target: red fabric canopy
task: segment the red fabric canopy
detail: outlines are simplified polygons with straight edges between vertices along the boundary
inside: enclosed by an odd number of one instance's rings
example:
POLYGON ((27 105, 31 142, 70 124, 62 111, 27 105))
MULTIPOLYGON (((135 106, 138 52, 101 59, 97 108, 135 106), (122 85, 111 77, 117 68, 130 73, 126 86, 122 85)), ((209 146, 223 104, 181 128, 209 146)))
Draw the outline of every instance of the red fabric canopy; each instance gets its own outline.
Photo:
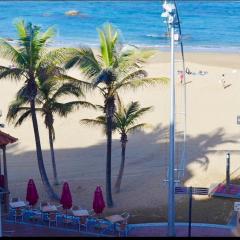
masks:
POLYGON ((38 194, 35 184, 33 180, 34 179, 29 179, 27 188, 26 201, 28 201, 30 206, 31 204, 32 206, 36 204, 38 200, 39 197, 38 194))
POLYGON ((97 187, 94 193, 93 206, 93 208, 96 214, 98 214, 102 213, 104 208, 105 208, 105 203, 103 197, 102 191, 100 186, 97 186, 97 187))
POLYGON ((61 205, 62 203, 63 209, 70 209, 72 206, 72 198, 69 186, 67 182, 64 182, 63 189, 62 188, 62 193, 60 201, 61 205))
POLYGON ((0 146, 2 146, 7 145, 7 144, 16 142, 18 139, 13 137, 8 134, 4 133, 5 132, 0 131, 0 146))

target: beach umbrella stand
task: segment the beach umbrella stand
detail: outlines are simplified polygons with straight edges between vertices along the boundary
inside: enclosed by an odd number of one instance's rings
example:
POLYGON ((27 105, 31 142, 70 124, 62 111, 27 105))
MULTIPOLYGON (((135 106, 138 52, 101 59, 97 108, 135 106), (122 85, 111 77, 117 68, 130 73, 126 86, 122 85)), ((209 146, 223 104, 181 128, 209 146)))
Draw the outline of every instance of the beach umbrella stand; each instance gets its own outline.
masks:
POLYGON ((63 186, 62 193, 61 197, 60 202, 61 203, 63 208, 66 212, 66 216, 67 214, 67 210, 71 208, 72 206, 72 196, 70 191, 69 184, 66 182, 64 182, 63 186))
POLYGON ((29 179, 27 187, 26 200, 28 203, 29 201, 29 206, 32 208, 37 202, 39 198, 39 197, 36 187, 35 183, 34 183, 33 179, 29 179))
POLYGON ((105 204, 101 188, 100 186, 97 186, 95 192, 94 191, 93 205, 93 209, 96 214, 97 215, 99 216, 103 211, 105 207, 105 204))

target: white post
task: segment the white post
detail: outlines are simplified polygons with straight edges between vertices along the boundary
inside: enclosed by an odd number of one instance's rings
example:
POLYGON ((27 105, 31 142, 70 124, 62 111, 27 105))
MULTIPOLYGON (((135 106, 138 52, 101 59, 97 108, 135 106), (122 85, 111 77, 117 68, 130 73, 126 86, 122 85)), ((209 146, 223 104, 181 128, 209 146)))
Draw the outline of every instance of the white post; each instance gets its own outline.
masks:
POLYGON ((175 188, 174 170, 175 152, 175 78, 174 57, 174 22, 170 24, 171 36, 171 86, 170 93, 171 97, 170 114, 170 150, 169 155, 168 178, 169 176, 168 183, 168 232, 168 236, 175 236, 175 188))

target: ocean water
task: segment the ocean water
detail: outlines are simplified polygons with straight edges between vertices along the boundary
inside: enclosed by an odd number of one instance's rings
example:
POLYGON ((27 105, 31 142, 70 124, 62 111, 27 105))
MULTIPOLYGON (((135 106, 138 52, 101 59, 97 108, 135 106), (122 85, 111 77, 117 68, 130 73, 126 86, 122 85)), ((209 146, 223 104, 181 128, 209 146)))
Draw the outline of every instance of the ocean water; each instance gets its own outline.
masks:
MULTIPOLYGON (((54 42, 54 46, 62 45, 71 46, 87 45, 94 46, 98 45, 98 35, 96 29, 101 27, 106 22, 110 22, 121 30, 122 41, 127 44, 133 44, 141 46, 151 46, 163 48, 169 45, 169 40, 165 37, 166 27, 160 15, 162 11, 162 1, 133 1, 0 1, 0 37, 16 39, 16 31, 14 27, 14 23, 17 19, 22 18, 35 24, 39 25, 44 29, 52 25, 56 27, 57 31, 57 35, 54 42), (66 16, 65 12, 70 10, 76 10, 80 12, 80 16, 66 16)), ((189 1, 177 0, 181 24, 185 49, 206 50, 216 50, 240 52, 240 1, 227 0, 225 1, 203 1, 197 0, 189 1)))

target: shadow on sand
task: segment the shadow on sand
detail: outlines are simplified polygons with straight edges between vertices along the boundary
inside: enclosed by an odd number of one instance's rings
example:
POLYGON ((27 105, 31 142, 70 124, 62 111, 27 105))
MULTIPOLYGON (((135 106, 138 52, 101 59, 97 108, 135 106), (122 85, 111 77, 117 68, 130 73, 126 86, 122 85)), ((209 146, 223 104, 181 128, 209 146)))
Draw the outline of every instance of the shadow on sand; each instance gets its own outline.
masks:
MULTIPOLYGON (((108 209, 108 213, 121 210, 125 210, 128 204, 124 203, 124 194, 128 191, 128 196, 133 195, 143 198, 147 198, 149 202, 153 202, 151 206, 141 207, 141 203, 136 202, 136 199, 128 200, 134 222, 162 221, 166 220, 167 213, 166 202, 167 188, 163 181, 166 177, 168 154, 168 136, 169 128, 160 125, 148 133, 142 131, 130 136, 127 145, 125 170, 122 185, 122 191, 118 194, 113 194, 114 201, 117 208, 108 209), (158 194, 165 194, 165 201, 159 202, 158 194), (150 193, 155 190, 160 192, 152 194, 150 193), (142 185, 141 190, 136 188, 142 185)), ((66 180, 70 182, 74 201, 80 201, 82 206, 91 207, 94 188, 97 185, 105 186, 105 156, 106 146, 104 138, 102 142, 96 145, 82 148, 62 149, 56 149, 56 155, 57 167, 60 180, 66 180), (85 195, 85 198, 79 199, 79 194, 85 195)), ((23 199, 25 198, 25 190, 27 182, 29 178, 34 178, 38 188, 42 191, 41 183, 37 163, 35 151, 26 151, 20 152, 17 150, 17 143, 7 148, 8 156, 8 166, 10 191, 14 184, 14 190, 18 185, 20 190, 11 194, 18 195, 23 199)), ((207 134, 201 134, 195 137, 187 136, 187 160, 186 165, 195 162, 199 164, 199 168, 207 171, 210 162, 209 155, 213 152, 224 151, 217 148, 226 143, 235 143, 238 136, 234 136, 231 140, 225 138, 225 133, 223 128, 218 128, 214 132, 207 134)), ((193 201, 193 221, 198 222, 215 221, 215 216, 223 221, 224 217, 228 215, 229 207, 222 208, 222 200, 210 200, 193 201), (206 212, 210 206, 217 208, 216 213, 208 218, 208 214, 198 214, 199 211, 206 212)), ((121 150, 120 140, 114 139, 112 146, 112 179, 114 184, 120 164, 121 150)), ((187 211, 188 201, 186 196, 178 197, 178 202, 182 206, 177 205, 177 219, 183 221, 187 219, 187 211)), ((52 169, 50 155, 50 151, 43 151, 46 170, 52 182, 52 169)), ((186 169, 184 182, 192 177, 192 173, 186 169)), ((176 150, 182 147, 181 143, 176 142, 176 150)), ((62 185, 55 187, 56 191, 61 192, 62 185)), ((48 198, 43 193, 40 198, 48 198)))

